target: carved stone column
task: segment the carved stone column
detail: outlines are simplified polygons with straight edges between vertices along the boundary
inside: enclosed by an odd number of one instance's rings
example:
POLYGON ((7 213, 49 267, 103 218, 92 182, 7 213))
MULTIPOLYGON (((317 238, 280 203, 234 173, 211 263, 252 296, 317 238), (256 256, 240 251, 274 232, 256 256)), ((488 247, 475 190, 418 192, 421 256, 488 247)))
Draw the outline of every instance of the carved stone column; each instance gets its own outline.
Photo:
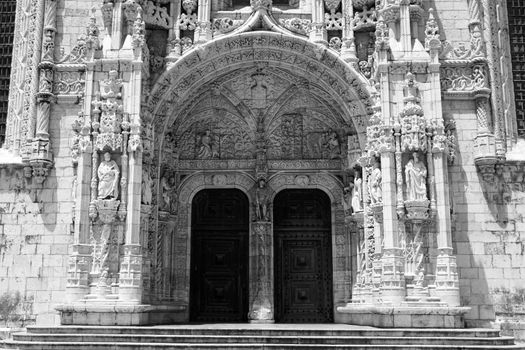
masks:
POLYGON ((68 279, 66 287, 66 301, 73 302, 82 299, 89 291, 89 272, 92 261, 92 247, 89 243, 90 229, 90 221, 89 214, 91 177, 92 173, 91 164, 93 150, 90 133, 91 129, 91 125, 90 118, 80 113, 78 120, 72 125, 76 135, 72 152, 74 154, 73 165, 76 166, 76 184, 74 190, 74 233, 72 251, 69 258, 68 269, 68 279))
POLYGON ((212 34, 210 18, 211 10, 211 0, 198 0, 197 23, 197 27, 195 30, 194 44, 201 44, 206 42, 212 39, 212 34))
POLYGON ((38 66, 39 70, 39 90, 36 95, 37 99, 35 137, 32 144, 32 152, 29 160, 32 170, 32 175, 37 186, 41 186, 43 182, 46 178, 52 165, 52 153, 50 148, 49 133, 49 123, 51 104, 55 97, 52 92, 55 63, 54 65, 54 45, 56 29, 56 0, 46 0, 44 7, 44 21, 41 60, 38 66))
POLYGON ((92 247, 87 244, 75 244, 71 246, 72 251, 68 259, 67 281, 65 297, 67 303, 71 303, 82 299, 89 293, 89 271, 92 259, 92 247))
POLYGON ((406 53, 410 54, 412 51, 411 28, 410 17, 410 0, 402 0, 398 3, 400 3, 400 41, 402 50, 406 53))
POLYGON ((114 37, 113 29, 114 1, 105 0, 101 7, 103 22, 106 34, 103 40, 103 51, 107 51, 112 49, 113 42, 112 37, 114 37))
POLYGON ((311 41, 318 43, 322 43, 326 44, 327 40, 327 33, 324 21, 324 0, 312 0, 313 3, 312 8, 312 24, 309 37, 311 41))
POLYGON ((475 138, 474 151, 474 156, 476 164, 482 171, 482 173, 485 173, 484 168, 494 169, 494 166, 497 161, 496 154, 496 141, 494 135, 490 130, 489 119, 492 112, 490 104, 490 90, 486 89, 483 89, 478 91, 475 97, 476 116, 478 133, 475 138))
POLYGON ((272 270, 273 254, 273 243, 272 224, 268 221, 254 221, 252 225, 250 240, 250 268, 251 288, 254 296, 248 317, 251 323, 274 323, 274 307, 273 302, 274 298, 273 291, 273 275, 272 270))
POLYGON ((353 0, 342 0, 343 18, 343 33, 341 53, 342 58, 347 62, 352 63, 357 63, 356 50, 354 38, 354 32, 351 24, 353 17, 354 13, 353 4, 353 0))
POLYGON ((141 213, 141 203, 142 167, 142 155, 140 151, 135 151, 129 162, 129 168, 130 170, 128 182, 128 193, 126 194, 128 198, 127 215, 125 237, 124 254, 122 258, 120 269, 119 288, 119 300, 125 300, 140 303, 142 299, 142 250, 140 233, 141 213))
POLYGON ((436 263, 436 295, 441 298, 441 301, 445 302, 450 306, 460 306, 459 282, 457 271, 456 257, 453 255, 451 229, 451 222, 449 204, 450 204, 447 162, 447 158, 444 154, 445 147, 434 147, 435 151, 433 155, 435 179, 437 210, 436 214, 437 234, 437 241, 439 254, 436 263))
POLYGON ((133 32, 133 46, 135 59, 132 63, 127 94, 123 99, 127 102, 126 109, 129 116, 129 122, 122 123, 124 148, 122 154, 122 162, 123 174, 121 184, 123 194, 122 199, 126 217, 124 255, 121 262, 119 284, 119 299, 140 304, 142 300, 142 252, 145 247, 140 246, 142 242, 140 225, 141 221, 141 208, 143 149, 141 135, 142 125, 141 110, 142 63, 142 48, 145 44, 144 37, 144 23, 141 17, 141 10, 139 6, 134 23, 133 32))
POLYGON ((181 14, 181 5, 180 0, 176 0, 171 2, 170 7, 170 12, 173 24, 173 28, 170 29, 169 33, 168 54, 166 58, 166 64, 168 67, 176 61, 177 61, 181 54, 180 31, 179 17, 181 14))
MULTIPOLYGON (((471 56, 468 58, 481 62, 473 68, 480 70, 484 79, 484 88, 479 89, 475 92, 476 114, 478 132, 475 138, 474 151, 474 159, 477 166, 481 171, 482 175, 485 179, 490 179, 490 175, 484 176, 493 172, 497 160, 496 140, 494 135, 492 118, 493 106, 497 106, 499 102, 491 101, 491 93, 496 92, 497 88, 495 87, 490 88, 488 79, 495 82, 495 74, 494 69, 491 65, 490 60, 494 54, 491 45, 485 45, 482 29, 482 22, 483 20, 481 0, 469 0, 469 28, 471 40, 471 56), (489 59, 487 62, 487 55, 489 59)), ((486 1, 483 1, 483 6, 487 13, 487 18, 489 13, 486 1)), ((488 17, 486 20, 487 30, 490 30, 491 23, 488 17)))
POLYGON ((92 263, 93 248, 90 239, 91 224, 90 215, 91 190, 92 182, 96 182, 96 173, 93 168, 93 158, 97 154, 93 150, 93 143, 91 137, 92 123, 91 112, 94 86, 94 53, 98 47, 98 35, 99 31, 93 15, 88 26, 89 41, 93 44, 87 55, 86 70, 86 84, 83 102, 83 112, 79 113, 78 117, 72 126, 74 133, 74 140, 71 151, 73 164, 76 173, 75 184, 73 191, 74 195, 73 223, 74 229, 72 252, 69 258, 68 269, 68 279, 66 287, 66 302, 74 302, 83 299, 89 292, 89 273, 92 263))
POLYGON ((393 150, 386 150, 381 153, 381 167, 383 179, 382 185, 383 191, 383 235, 384 233, 382 264, 382 284, 381 288, 383 300, 391 302, 395 304, 401 303, 405 297, 404 262, 399 234, 399 230, 396 207, 396 196, 397 190, 396 183, 395 156, 393 150))

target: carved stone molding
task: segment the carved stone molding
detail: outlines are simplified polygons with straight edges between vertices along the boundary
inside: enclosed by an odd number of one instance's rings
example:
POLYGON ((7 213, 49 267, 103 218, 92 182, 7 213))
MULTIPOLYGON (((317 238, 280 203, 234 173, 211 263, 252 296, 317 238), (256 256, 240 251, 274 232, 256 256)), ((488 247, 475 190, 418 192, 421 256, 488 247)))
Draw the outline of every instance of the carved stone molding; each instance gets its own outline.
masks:
POLYGON ((342 206, 341 199, 343 195, 343 185, 334 177, 328 174, 323 174, 301 175, 289 173, 284 174, 280 173, 270 177, 268 184, 275 194, 282 190, 293 188, 320 189, 327 193, 333 204, 337 204, 342 206))
POLYGON ((236 188, 241 190, 247 194, 253 187, 255 183, 255 179, 249 174, 237 172, 233 173, 227 172, 228 173, 214 174, 208 174, 198 173, 189 176, 179 185, 179 195, 178 199, 180 203, 191 203, 193 196, 202 189, 209 188, 236 188))

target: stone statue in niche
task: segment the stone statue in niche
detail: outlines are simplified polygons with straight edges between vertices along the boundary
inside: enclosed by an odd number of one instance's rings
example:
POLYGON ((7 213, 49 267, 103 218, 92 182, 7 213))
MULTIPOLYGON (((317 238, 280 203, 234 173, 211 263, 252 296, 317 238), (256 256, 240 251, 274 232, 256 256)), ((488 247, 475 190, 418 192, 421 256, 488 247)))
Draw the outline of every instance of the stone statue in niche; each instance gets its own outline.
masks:
POLYGON ((373 165, 373 169, 370 176, 369 186, 371 203, 374 204, 382 203, 382 175, 379 161, 376 159, 373 165))
POLYGON ((270 198, 269 190, 266 184, 266 180, 264 178, 260 178, 257 183, 257 187, 255 191, 255 212, 257 221, 269 221, 268 210, 268 205, 270 198))
POLYGON ((162 177, 160 181, 160 187, 161 191, 162 199, 160 207, 160 210, 165 211, 172 213, 176 213, 176 194, 175 177, 170 175, 166 173, 162 177))
POLYGON ((152 201, 152 192, 153 180, 152 180, 148 170, 143 170, 143 174, 141 188, 141 192, 142 204, 146 205, 150 205, 152 201))
POLYGON ((345 215, 346 216, 350 216, 352 213, 352 190, 350 186, 349 187, 345 187, 343 190, 342 202, 345 215))
POLYGON ((354 181, 354 185, 352 191, 352 196, 351 203, 352 209, 354 213, 361 212, 363 211, 363 204, 362 206, 363 201, 362 184, 362 179, 360 171, 356 170, 355 173, 354 181))
POLYGON ((210 130, 206 130, 205 132, 197 135, 197 150, 196 157, 199 159, 211 159, 218 158, 219 156, 218 152, 217 152, 213 137, 210 130))
POLYGON ((414 152, 412 156, 414 157, 408 161, 405 167, 405 177, 407 193, 407 201, 427 201, 427 191, 426 182, 427 170, 424 164, 419 159, 418 153, 414 152))
POLYGON ((413 73, 409 72, 406 76, 406 85, 403 89, 404 96, 406 101, 407 100, 417 102, 419 102, 419 89, 416 84, 415 81, 415 77, 413 73))
POLYGON ((118 186, 120 171, 118 166, 116 162, 111 159, 111 154, 107 151, 104 155, 104 160, 100 164, 98 168, 98 199, 108 199, 117 198, 119 193, 118 186))

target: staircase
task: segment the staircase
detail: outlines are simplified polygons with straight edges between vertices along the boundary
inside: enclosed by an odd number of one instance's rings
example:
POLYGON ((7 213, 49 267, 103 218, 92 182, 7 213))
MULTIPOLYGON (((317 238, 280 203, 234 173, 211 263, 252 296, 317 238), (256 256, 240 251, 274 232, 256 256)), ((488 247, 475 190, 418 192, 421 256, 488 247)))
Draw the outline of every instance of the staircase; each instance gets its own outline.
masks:
POLYGON ((151 350, 156 349, 331 349, 412 349, 459 349, 463 350, 486 349, 525 349, 525 345, 515 345, 512 337, 501 337, 498 330, 484 329, 384 329, 336 324, 208 324, 204 325, 180 325, 141 327, 69 326, 47 327, 28 327, 26 333, 13 334, 13 339, 0 342, 0 349, 71 350, 110 350, 133 349, 151 350))

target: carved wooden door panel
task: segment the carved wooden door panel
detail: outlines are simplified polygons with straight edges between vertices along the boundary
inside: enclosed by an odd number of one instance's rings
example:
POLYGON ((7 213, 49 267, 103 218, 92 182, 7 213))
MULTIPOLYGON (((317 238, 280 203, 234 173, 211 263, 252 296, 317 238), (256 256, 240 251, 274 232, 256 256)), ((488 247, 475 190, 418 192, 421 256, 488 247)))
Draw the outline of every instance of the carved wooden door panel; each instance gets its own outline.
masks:
POLYGON ((197 194, 193 202, 192 217, 191 279, 190 284, 190 320, 196 322, 239 322, 247 320, 248 306, 248 202, 245 195, 237 190, 205 190, 197 194))
POLYGON ((277 322, 298 323, 333 322, 332 264, 331 243, 330 202, 327 196, 319 190, 288 190, 279 193, 274 202, 275 262, 275 306, 277 322))

